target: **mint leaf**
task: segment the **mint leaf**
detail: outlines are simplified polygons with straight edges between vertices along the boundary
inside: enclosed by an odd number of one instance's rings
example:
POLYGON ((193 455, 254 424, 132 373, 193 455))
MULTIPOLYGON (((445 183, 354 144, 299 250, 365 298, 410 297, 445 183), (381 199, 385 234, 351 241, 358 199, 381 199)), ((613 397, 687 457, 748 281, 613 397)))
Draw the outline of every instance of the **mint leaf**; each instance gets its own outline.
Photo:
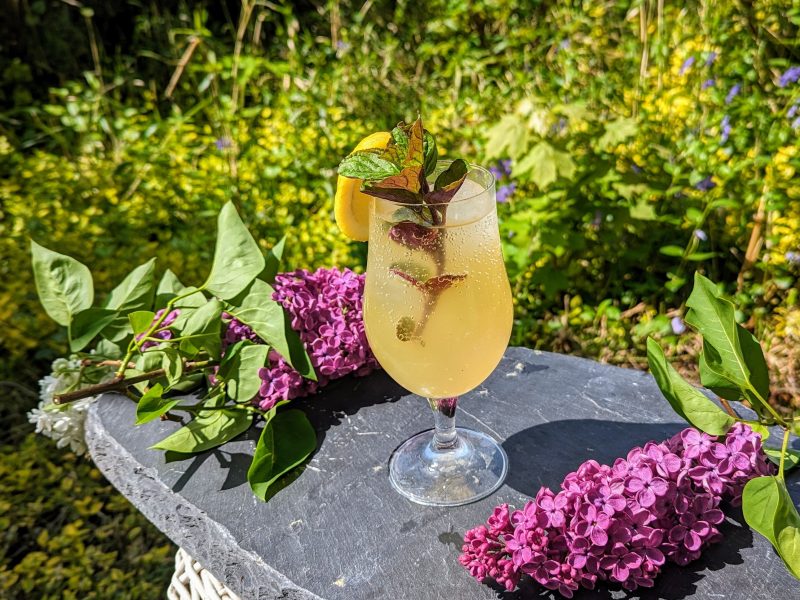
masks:
POLYGON ((428 279, 422 286, 422 290, 430 294, 439 294, 462 281, 466 278, 466 274, 444 274, 428 279))
POLYGON ((428 177, 434 172, 438 159, 438 148, 434 136, 425 129, 423 137, 423 148, 425 173, 428 177))
POLYGON ((405 130, 405 125, 402 121, 391 132, 392 137, 401 155, 404 156, 408 153, 409 139, 408 133, 405 130))
POLYGON ((396 326, 396 337, 401 341, 405 342, 415 339, 416 323, 412 317, 405 316, 399 320, 396 326))
POLYGON ((359 151, 350 155, 342 160, 338 168, 339 175, 346 177, 360 179, 371 182, 384 180, 384 179, 398 174, 401 170, 399 166, 373 152, 367 151, 359 151))

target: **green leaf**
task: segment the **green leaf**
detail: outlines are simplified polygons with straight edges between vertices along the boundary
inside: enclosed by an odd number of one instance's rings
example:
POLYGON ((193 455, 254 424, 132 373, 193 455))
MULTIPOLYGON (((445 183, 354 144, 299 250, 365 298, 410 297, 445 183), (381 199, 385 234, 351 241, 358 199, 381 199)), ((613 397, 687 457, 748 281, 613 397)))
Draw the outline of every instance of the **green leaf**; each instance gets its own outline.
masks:
POLYGON ((229 397, 236 402, 245 402, 252 399, 258 392, 262 382, 258 372, 266 363, 270 346, 243 341, 228 347, 219 368, 218 377, 226 381, 226 389, 229 397))
POLYGON ((207 300, 206 296, 198 289, 190 286, 184 289, 180 295, 183 297, 173 304, 172 309, 180 312, 170 327, 176 330, 181 331, 184 327, 188 319, 196 309, 206 304, 207 300))
POLYGON ((599 149, 606 149, 611 146, 614 146, 631 137, 636 133, 637 128, 636 119, 622 117, 609 122, 605 126, 605 132, 599 139, 597 143, 599 149))
POLYGON ((541 189, 545 189, 560 176, 568 180, 573 177, 576 169, 575 164, 568 153, 557 150, 547 142, 541 141, 532 148, 517 164, 515 168, 515 175, 520 176, 528 174, 531 180, 541 189))
POLYGON ((166 269, 156 289, 155 307, 160 308, 165 306, 171 300, 183 292, 186 288, 177 277, 170 269, 166 269))
POLYGON ((660 248, 659 251, 662 254, 673 257, 682 257, 684 252, 684 248, 674 245, 665 245, 660 248))
POLYGON ((50 318, 60 325, 68 327, 76 314, 91 307, 94 297, 93 281, 89 269, 78 261, 70 257, 50 250, 31 240, 30 243, 35 284, 41 304, 50 318))
POLYGON ((713 392, 720 397, 730 401, 739 401, 744 398, 742 390, 736 385, 709 367, 705 357, 705 350, 702 350, 699 357, 699 372, 702 385, 713 392))
POLYGON ((162 357, 161 368, 165 370, 165 375, 169 388, 171 388, 180 382, 183 372, 183 361, 177 351, 174 347, 165 347, 162 351, 162 357))
POLYGON ((774 476, 753 478, 745 486, 742 499, 742 508, 746 522, 770 541, 789 570, 796 578, 800 578, 800 518, 783 480, 774 476))
POLYGON ((205 451, 223 444, 247 430, 252 423, 252 416, 244 407, 225 409, 209 410, 202 413, 185 426, 171 434, 150 448, 185 453, 195 453, 205 451))
MULTIPOLYGON (((788 471, 796 467, 800 464, 800 451, 787 448, 784 463, 784 469, 788 471)), ((763 449, 769 460, 776 465, 780 465, 780 461, 782 453, 780 448, 773 448, 764 446, 763 449)))
POLYGON ((240 298, 226 308, 228 313, 251 328, 257 335, 276 351, 297 371, 306 378, 316 381, 316 375, 308 355, 298 335, 292 328, 288 317, 280 304, 272 299, 274 288, 260 280, 255 280, 240 298))
POLYGON ((135 268, 112 290, 104 303, 104 307, 118 311, 118 317, 103 330, 103 336, 113 341, 119 341, 130 335, 131 331, 127 314, 136 311, 148 310, 152 307, 155 291, 155 257, 147 262, 135 268))
POLYGON ((292 409, 279 414, 266 424, 258 443, 251 467, 248 471, 248 481, 254 494, 262 500, 266 500, 269 489, 279 478, 304 462, 316 448, 316 432, 302 411, 292 409))
POLYGON ((179 399, 170 400, 162 398, 163 390, 162 385, 157 383, 150 388, 139 400, 136 411, 136 425, 140 425, 146 423, 155 419, 166 413, 178 403, 179 399))
POLYGON ((227 202, 218 215, 218 232, 213 263, 208 279, 202 287, 221 299, 229 299, 238 295, 264 270, 265 260, 256 242, 240 218, 232 202, 227 202))
POLYGON ((684 380, 668 362, 660 346, 654 339, 648 337, 647 344, 648 363, 659 388, 674 410, 678 414, 695 427, 711 435, 723 435, 734 424, 735 420, 716 405, 699 390, 684 380))
POLYGON ((128 314, 128 319, 131 326, 132 332, 136 335, 143 333, 148 330, 155 317, 155 313, 151 311, 135 311, 128 314))
POLYGON ((400 156, 405 156, 408 151, 409 141, 409 137, 403 127, 399 126, 392 129, 391 134, 392 138, 398 149, 400 156))
POLYGON ((192 356, 202 349, 206 350, 212 358, 219 358, 221 351, 221 322, 222 304, 215 298, 208 301, 202 306, 190 312, 181 331, 181 337, 193 336, 192 338, 180 341, 180 349, 192 356))
POLYGON ((800 579, 800 526, 793 524, 793 525, 785 527, 778 533, 777 542, 777 549, 786 566, 795 578, 800 579))
POLYGON ((272 284, 278 272, 282 258, 285 246, 286 236, 284 236, 268 251, 265 262, 265 267, 260 276, 261 279, 270 284, 272 284))
POLYGON ((499 122, 488 130, 485 150, 487 159, 509 157, 516 161, 526 149, 528 141, 528 129, 524 119, 516 114, 507 114, 499 122))
POLYGON ((110 323, 117 317, 117 311, 113 310, 97 308, 90 308, 81 311, 73 316, 72 320, 69 326, 68 335, 71 352, 78 352, 83 349, 110 323))
POLYGON ((712 371, 742 389, 745 395, 757 406, 769 397, 769 373, 760 345, 750 333, 736 323, 734 305, 720 296, 712 281, 695 272, 695 284, 687 303, 690 309, 685 319, 687 323, 699 331, 703 337, 706 371, 712 371))
POLYGON ((426 176, 430 176, 436 168, 438 157, 438 148, 434 136, 426 130, 424 132, 423 141, 424 169, 426 176))
POLYGON ((379 181, 391 176, 399 174, 401 170, 400 166, 380 156, 376 153, 372 151, 357 151, 342 160, 338 168, 338 174, 345 177, 360 179, 367 181, 379 181))
POLYGON ((714 252, 693 252, 686 257, 687 260, 695 262, 701 262, 710 259, 718 255, 714 252))

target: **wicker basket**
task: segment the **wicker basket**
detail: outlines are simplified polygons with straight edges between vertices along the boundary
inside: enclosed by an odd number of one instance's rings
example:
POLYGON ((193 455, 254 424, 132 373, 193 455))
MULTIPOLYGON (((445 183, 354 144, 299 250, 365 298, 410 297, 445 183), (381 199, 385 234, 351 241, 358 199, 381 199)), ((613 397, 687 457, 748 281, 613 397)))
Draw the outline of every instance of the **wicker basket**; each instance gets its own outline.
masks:
POLYGON ((240 600, 238 596, 228 589, 213 576, 210 572, 206 570, 185 551, 179 547, 175 557, 175 570, 167 594, 168 600, 240 600))

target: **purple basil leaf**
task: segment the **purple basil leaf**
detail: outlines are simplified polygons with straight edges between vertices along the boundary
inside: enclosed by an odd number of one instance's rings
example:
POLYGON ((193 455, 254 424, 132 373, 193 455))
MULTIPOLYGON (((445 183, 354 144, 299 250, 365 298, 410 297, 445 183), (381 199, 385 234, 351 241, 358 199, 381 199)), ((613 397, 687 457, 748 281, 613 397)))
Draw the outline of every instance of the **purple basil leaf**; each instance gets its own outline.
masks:
POLYGON ((429 279, 422 284, 422 289, 429 293, 438 294, 458 283, 462 281, 466 278, 466 274, 443 274, 429 279))
POLYGON ((397 276, 419 289, 423 289, 423 284, 418 280, 414 277, 406 273, 399 269, 395 268, 390 268, 389 270, 392 274, 397 276))
POLYGON ((462 159, 457 159, 452 162, 450 166, 437 177, 434 187, 434 191, 438 191, 450 187, 457 182, 460 187, 468 171, 468 164, 462 159))
POLYGON ((384 188, 375 186, 363 185, 361 191, 366 194, 375 197, 395 202, 406 204, 421 204, 421 196, 405 189, 397 188, 384 188))
POLYGON ((436 248, 439 242, 440 235, 438 229, 429 228, 410 221, 404 221, 395 225, 390 229, 389 234, 390 239, 407 247, 413 250, 419 249, 430 251, 436 248))

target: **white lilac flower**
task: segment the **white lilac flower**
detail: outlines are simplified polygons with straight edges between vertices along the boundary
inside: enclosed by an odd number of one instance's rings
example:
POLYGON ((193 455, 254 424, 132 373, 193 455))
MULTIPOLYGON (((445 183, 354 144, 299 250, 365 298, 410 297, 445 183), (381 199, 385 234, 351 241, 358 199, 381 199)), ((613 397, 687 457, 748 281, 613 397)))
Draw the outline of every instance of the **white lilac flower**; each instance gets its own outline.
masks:
POLYGON ((52 373, 39 380, 40 392, 40 401, 37 408, 32 409, 28 414, 28 420, 36 426, 36 432, 55 440, 58 448, 68 447, 78 455, 86 454, 85 435, 85 424, 86 412, 93 401, 94 397, 86 398, 61 406, 54 404, 53 395, 76 386, 79 376, 80 360, 73 356, 68 359, 62 358, 55 360, 52 365, 52 373))

